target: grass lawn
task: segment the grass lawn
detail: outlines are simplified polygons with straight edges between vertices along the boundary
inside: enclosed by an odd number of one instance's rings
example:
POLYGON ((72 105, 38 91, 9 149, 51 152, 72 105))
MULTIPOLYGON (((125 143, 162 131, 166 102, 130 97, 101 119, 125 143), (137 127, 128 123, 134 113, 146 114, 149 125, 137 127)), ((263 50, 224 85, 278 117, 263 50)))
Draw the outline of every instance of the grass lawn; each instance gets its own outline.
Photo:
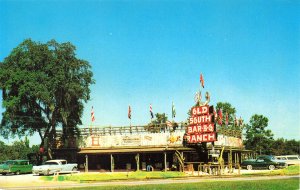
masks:
MULTIPOLYGON (((112 186, 92 187, 88 187, 89 190, 141 190, 139 189, 146 190, 184 190, 202 189, 205 190, 299 190, 299 177, 294 179, 268 180, 241 181, 231 181, 203 182, 199 183, 181 184, 172 184, 154 185, 150 185, 128 186, 112 186)), ((76 190, 87 189, 87 188, 76 188, 76 190)))
POLYGON ((293 166, 288 166, 287 168, 276 170, 269 171, 262 173, 257 173, 241 174, 244 176, 266 176, 283 175, 299 175, 300 173, 300 165, 291 165, 293 166))
MULTIPOLYGON (((65 181, 88 182, 106 181, 117 180, 135 180, 152 179, 156 179, 179 178, 186 177, 188 176, 184 173, 180 172, 174 172, 170 171, 166 172, 148 172, 141 171, 137 172, 119 172, 121 173, 116 172, 110 173, 111 172, 105 173, 83 173, 72 175, 51 176, 47 176, 41 177, 43 180, 50 181, 54 180, 57 181, 65 181)), ((248 176, 263 176, 286 175, 299 175, 300 173, 300 165, 295 165, 297 166, 290 166, 284 169, 269 171, 268 171, 261 173, 256 173, 242 174, 241 176, 247 177, 248 176)))
POLYGON ((45 176, 41 178, 45 180, 50 181, 54 180, 63 181, 67 181, 88 182, 104 181, 119 180, 133 180, 154 179, 161 179, 174 178, 183 177, 186 175, 182 172, 147 172, 141 171, 139 172, 128 172, 116 173, 118 172, 110 173, 82 173, 73 175, 69 175, 55 176, 58 177, 57 179, 53 176, 45 176))

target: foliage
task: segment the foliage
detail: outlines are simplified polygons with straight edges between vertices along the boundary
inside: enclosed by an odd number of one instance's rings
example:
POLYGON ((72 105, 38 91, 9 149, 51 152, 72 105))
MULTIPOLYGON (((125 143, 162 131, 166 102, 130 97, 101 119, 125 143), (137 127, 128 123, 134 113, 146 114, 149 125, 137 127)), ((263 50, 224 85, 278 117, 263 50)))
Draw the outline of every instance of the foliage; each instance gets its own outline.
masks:
POLYGON ((73 137, 79 134, 77 126, 81 123, 81 117, 83 110, 83 103, 88 101, 90 97, 90 91, 89 86, 94 83, 90 69, 91 68, 88 62, 77 58, 75 52, 76 48, 70 42, 58 44, 54 39, 46 43, 35 42, 30 39, 29 38, 12 50, 9 56, 4 59, 3 63, 0 64, 0 88, 3 94, 3 106, 5 110, 3 114, 0 130, 1 135, 6 138, 17 135, 19 136, 30 135, 37 131, 41 138, 41 146, 49 146, 50 148, 55 145, 56 131, 57 127, 61 127, 63 131, 63 138, 73 137))
POLYGON ((273 170, 267 170, 259 172, 247 173, 241 175, 243 176, 271 176, 282 175, 280 176, 287 175, 299 175, 300 173, 300 165, 293 165, 289 166, 283 169, 273 170))
POLYGON ((167 126, 166 123, 168 120, 168 118, 165 113, 156 113, 155 115, 156 119, 151 121, 147 126, 146 129, 147 130, 151 132, 160 132, 165 130, 167 126))
POLYGON ((223 120, 222 118, 223 122, 221 123, 225 123, 225 118, 226 120, 225 116, 227 112, 228 115, 228 118, 229 124, 234 124, 235 114, 236 114, 236 110, 230 103, 226 102, 218 102, 216 107, 216 111, 220 110, 221 108, 223 115, 223 120))
POLYGON ((284 138, 280 138, 275 140, 270 144, 271 147, 272 155, 295 155, 300 154, 300 142, 299 140, 297 141, 293 139, 292 140, 282 139, 284 138))
POLYGON ((268 118, 262 115, 260 115, 254 114, 250 119, 250 120, 249 124, 246 124, 246 131, 245 138, 246 138, 244 142, 246 149, 254 150, 255 151, 260 153, 261 154, 271 154, 272 151, 270 145, 273 141, 273 135, 271 131, 266 129, 268 126, 268 118))
POLYGON ((11 145, 6 145, 4 142, 0 141, 0 161, 10 160, 17 159, 28 159, 27 155, 30 153, 35 152, 37 152, 39 147, 36 145, 32 145, 34 146, 30 147, 28 141, 27 142, 26 139, 23 141, 16 141, 11 145))

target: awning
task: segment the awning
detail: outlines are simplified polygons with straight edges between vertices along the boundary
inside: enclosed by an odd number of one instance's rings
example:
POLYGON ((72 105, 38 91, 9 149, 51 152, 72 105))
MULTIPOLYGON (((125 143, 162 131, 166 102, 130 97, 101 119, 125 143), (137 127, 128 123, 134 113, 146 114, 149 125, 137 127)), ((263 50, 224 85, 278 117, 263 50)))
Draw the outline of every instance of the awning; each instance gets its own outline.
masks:
POLYGON ((103 154, 122 153, 136 153, 157 152, 165 152, 178 150, 179 151, 194 151, 196 150, 192 148, 178 147, 168 147, 170 148, 162 147, 155 147, 153 148, 117 148, 105 149, 87 148, 83 148, 77 153, 82 154, 103 154))

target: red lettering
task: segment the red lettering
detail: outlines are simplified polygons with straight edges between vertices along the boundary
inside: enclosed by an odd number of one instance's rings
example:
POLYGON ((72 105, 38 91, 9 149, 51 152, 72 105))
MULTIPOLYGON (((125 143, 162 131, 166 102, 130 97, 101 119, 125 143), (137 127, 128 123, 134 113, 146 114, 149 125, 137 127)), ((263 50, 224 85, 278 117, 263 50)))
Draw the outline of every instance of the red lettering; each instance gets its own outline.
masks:
POLYGON ((214 124, 212 123, 208 123, 210 124, 205 124, 199 125, 201 124, 196 125, 192 125, 188 126, 187 131, 188 134, 200 133, 205 132, 203 133, 210 132, 214 132, 214 124))
POLYGON ((215 133, 207 133, 203 134, 195 134, 187 135, 186 138, 188 142, 188 143, 192 143, 207 142, 211 142, 216 141, 216 137, 215 133))
POLYGON ((200 106, 192 108, 192 115, 194 116, 201 115, 205 115, 209 114, 209 107, 208 105, 206 106, 200 106))
POLYGON ((212 115, 205 115, 201 116, 197 116, 189 118, 189 124, 192 125, 202 124, 207 123, 211 123, 212 121, 212 115))

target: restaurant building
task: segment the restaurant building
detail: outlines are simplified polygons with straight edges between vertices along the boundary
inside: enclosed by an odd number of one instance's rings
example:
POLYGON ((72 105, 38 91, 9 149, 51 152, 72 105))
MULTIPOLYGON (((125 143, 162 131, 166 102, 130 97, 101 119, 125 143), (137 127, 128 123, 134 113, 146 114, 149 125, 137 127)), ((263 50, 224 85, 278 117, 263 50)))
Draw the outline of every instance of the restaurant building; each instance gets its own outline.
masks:
MULTIPOLYGON (((216 141, 213 142, 197 143, 190 144, 186 142, 185 135, 187 134, 188 126, 186 123, 178 123, 177 128, 169 127, 165 124, 154 126, 148 126, 108 127, 91 127, 81 129, 81 142, 74 140, 74 142, 68 140, 68 144, 61 146, 53 151, 56 158, 64 158, 70 161, 78 163, 81 170, 96 171, 122 171, 153 170, 158 171, 181 170, 186 170, 190 167, 197 171, 199 164, 212 163, 217 163, 220 154, 224 160, 225 164, 231 164, 233 167, 240 163, 243 158, 247 157, 251 157, 251 152, 244 149, 242 138, 241 130, 235 130, 225 129, 216 127, 216 141)), ((202 141, 209 136, 202 136, 202 141)))

